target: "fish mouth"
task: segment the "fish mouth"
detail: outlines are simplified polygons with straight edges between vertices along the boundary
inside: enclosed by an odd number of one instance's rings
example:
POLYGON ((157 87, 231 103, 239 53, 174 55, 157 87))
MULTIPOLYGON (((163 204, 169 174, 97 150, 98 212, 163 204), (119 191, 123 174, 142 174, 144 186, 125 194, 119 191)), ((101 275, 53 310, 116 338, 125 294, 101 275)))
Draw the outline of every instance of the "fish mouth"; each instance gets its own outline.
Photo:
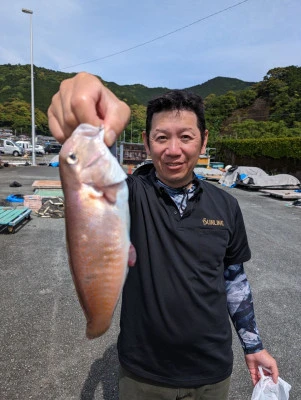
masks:
POLYGON ((94 137, 99 135, 100 131, 104 130, 103 129, 103 127, 101 126, 96 129, 88 124, 83 124, 84 128, 85 126, 85 131, 82 135, 88 138, 94 137))

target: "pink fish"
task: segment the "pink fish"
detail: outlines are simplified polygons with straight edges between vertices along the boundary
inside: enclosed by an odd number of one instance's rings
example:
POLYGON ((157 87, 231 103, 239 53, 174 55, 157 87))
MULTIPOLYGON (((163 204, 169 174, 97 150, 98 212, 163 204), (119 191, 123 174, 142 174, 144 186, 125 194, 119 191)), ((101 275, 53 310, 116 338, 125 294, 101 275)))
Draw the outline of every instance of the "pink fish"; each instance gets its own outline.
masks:
MULTIPOLYGON (((87 320, 86 336, 91 339, 102 335, 110 326, 114 311, 122 290, 127 272, 130 245, 129 230, 128 188, 125 181, 126 175, 116 159, 104 143, 104 130, 87 124, 82 124, 75 130, 70 138, 64 144, 59 155, 59 166, 65 202, 66 239, 69 258, 69 264, 79 300, 87 320)), ((134 250, 131 246, 131 255, 134 250)))

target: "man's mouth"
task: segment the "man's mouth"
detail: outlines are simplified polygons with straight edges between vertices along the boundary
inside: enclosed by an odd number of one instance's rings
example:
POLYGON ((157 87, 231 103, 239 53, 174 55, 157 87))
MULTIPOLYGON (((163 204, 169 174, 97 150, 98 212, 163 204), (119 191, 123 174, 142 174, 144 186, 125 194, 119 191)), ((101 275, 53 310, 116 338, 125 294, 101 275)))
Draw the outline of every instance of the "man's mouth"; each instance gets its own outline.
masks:
POLYGON ((166 163, 167 166, 172 167, 181 166, 182 164, 183 163, 175 162, 173 163, 166 163))

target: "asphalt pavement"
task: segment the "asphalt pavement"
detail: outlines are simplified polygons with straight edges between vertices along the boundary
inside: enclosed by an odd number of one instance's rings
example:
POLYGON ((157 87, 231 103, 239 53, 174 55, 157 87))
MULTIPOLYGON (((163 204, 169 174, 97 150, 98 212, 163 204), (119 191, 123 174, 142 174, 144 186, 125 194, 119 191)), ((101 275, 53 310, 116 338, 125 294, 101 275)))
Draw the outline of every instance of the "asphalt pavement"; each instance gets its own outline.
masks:
MULTIPOLYGON (((116 351, 116 342, 119 329, 119 305, 115 313, 111 328, 100 338, 91 341, 85 338, 85 319, 76 296, 68 265, 65 244, 64 219, 42 218, 32 214, 32 218, 13 234, 0 233, 0 290, 1 312, 0 339, 0 400, 28 399, 41 400, 69 400, 73 399, 90 400, 118 400, 117 382, 118 362, 116 351)), ((242 209, 252 252, 252 258, 245 267, 253 292, 257 321, 265 347, 278 361, 281 377, 292 385, 290 400, 301 400, 301 279, 300 275, 301 263, 301 208, 292 207, 290 201, 275 199, 255 191, 218 187, 222 190, 226 190, 237 198, 242 209)), ((0 168, 0 200, 11 194, 33 194, 32 182, 39 179, 59 179, 58 168, 46 166, 0 168), (8 186, 15 181, 23 185, 18 187, 8 186)), ((234 332, 233 347, 235 360, 231 386, 230 400, 251 400, 252 386, 239 342, 234 332)))

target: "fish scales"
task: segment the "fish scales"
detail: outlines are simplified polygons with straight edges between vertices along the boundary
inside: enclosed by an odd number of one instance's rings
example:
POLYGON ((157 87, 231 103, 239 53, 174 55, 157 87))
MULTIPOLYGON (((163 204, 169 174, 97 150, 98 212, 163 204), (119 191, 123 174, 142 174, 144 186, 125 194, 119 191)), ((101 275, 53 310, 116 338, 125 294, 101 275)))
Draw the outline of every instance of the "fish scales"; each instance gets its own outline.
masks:
MULTIPOLYGON (((97 330, 101 333, 108 328, 124 281, 124 271, 123 266, 127 264, 127 253, 122 249, 128 244, 124 242, 123 235, 120 235, 122 228, 119 217, 115 215, 115 210, 109 210, 106 204, 101 201, 97 201, 98 209, 91 203, 90 209, 94 208, 94 214, 90 212, 89 215, 85 215, 85 210, 80 211, 75 220, 73 211, 70 212, 70 220, 72 217, 72 221, 67 232, 67 240, 70 251, 69 255, 71 270, 79 298, 87 319, 87 333, 89 337, 99 336, 97 330), (87 225, 85 220, 87 217, 94 221, 87 225), (108 230, 108 225, 114 228, 108 230), (85 233, 89 229, 89 234, 85 233)), ((70 207, 67 207, 69 212, 70 207)), ((68 215, 65 214, 68 220, 68 215)))
POLYGON ((130 246, 129 231, 128 190, 125 180, 126 175, 115 158, 109 151, 103 141, 104 130, 83 123, 74 131, 72 135, 65 143, 60 153, 60 173, 65 200, 66 239, 69 258, 69 264, 79 300, 87 320, 86 334, 88 338, 94 338, 100 336, 108 329, 123 286, 127 270, 129 246, 130 246))

